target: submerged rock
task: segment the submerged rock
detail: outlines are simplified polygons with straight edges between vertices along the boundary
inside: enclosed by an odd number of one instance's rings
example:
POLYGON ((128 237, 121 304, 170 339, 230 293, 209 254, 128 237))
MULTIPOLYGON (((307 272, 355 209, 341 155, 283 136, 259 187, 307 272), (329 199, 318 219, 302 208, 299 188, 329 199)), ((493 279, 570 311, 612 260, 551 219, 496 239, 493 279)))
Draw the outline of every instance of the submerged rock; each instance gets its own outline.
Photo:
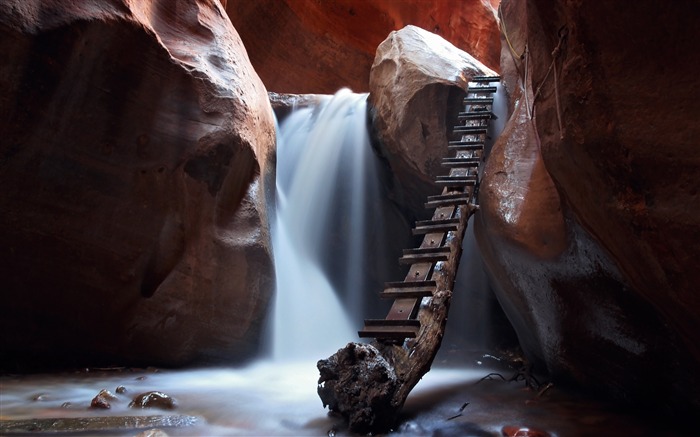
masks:
POLYGON ((274 123, 265 88, 251 67, 243 46, 219 2, 187 0, 153 1, 29 2, 10 0, 0 9, 0 116, 0 184, 0 239, 3 288, 2 329, 15 334, 2 337, 3 364, 25 368, 39 362, 61 365, 86 361, 165 365, 243 359, 255 353, 273 285, 267 214, 267 193, 273 192, 274 123))
POLYGON ((397 201, 415 213, 424 211, 423 204, 427 195, 440 192, 433 182, 436 175, 443 172, 440 162, 446 155, 449 132, 456 123, 456 116, 462 103, 467 83, 472 76, 496 74, 467 53, 457 48, 439 36, 414 26, 408 26, 393 33, 378 47, 370 75, 370 102, 373 122, 380 144, 380 151, 389 161, 395 180, 397 201))

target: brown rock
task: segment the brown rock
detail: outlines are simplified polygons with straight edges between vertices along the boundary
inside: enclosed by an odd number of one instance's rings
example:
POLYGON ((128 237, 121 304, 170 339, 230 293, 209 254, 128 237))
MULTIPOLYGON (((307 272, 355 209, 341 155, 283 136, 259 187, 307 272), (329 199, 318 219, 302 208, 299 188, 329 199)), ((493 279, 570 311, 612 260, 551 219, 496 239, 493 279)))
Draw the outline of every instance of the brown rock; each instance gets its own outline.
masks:
POLYGON ((265 89, 249 63, 244 48, 218 2, 179 1, 93 1, 87 5, 54 1, 31 3, 12 0, 0 10, 0 87, 0 182, 5 188, 0 195, 0 262, 3 282, 2 329, 14 335, 2 337, 3 360, 21 363, 48 356, 46 363, 79 362, 89 358, 123 362, 176 365, 196 360, 229 360, 245 358, 256 348, 273 281, 264 193, 274 190, 270 163, 275 151, 272 113, 265 89))
POLYGON ((107 390, 103 389, 92 399, 91 404, 91 408, 110 409, 111 407, 111 401, 117 400, 117 397, 107 390))
POLYGON ((155 391, 142 393, 134 397, 132 402, 129 405, 130 408, 155 408, 169 410, 175 409, 177 406, 176 400, 164 393, 155 391))
POLYGON ((476 232, 495 290, 529 357, 548 369, 556 379, 576 382, 586 387, 627 401, 656 407, 659 414, 670 412, 680 416, 700 409, 698 370, 700 363, 700 302, 694 286, 698 273, 700 203, 694 201, 699 183, 692 177, 700 163, 700 155, 693 141, 700 105, 693 96, 700 95, 700 80, 689 70, 700 63, 700 54, 694 49, 690 1, 661 6, 651 1, 636 2, 634 8, 618 5, 537 0, 503 0, 502 7, 509 40, 503 42, 502 67, 514 111, 504 133, 489 156, 480 193, 481 212, 477 215, 476 232), (521 77, 526 77, 527 98, 520 92, 521 77), (527 41, 528 55, 519 59, 527 41))
POLYGON ((439 161, 446 156, 448 135, 455 123, 468 80, 475 75, 491 75, 495 73, 468 54, 458 49, 437 35, 412 26, 394 32, 378 47, 370 78, 370 101, 374 127, 381 144, 381 153, 387 157, 398 186, 404 191, 397 194, 399 203, 407 206, 412 211, 424 211, 423 203, 428 194, 434 194, 439 191, 433 182, 436 175, 444 172, 439 161))
POLYGON ((495 8, 498 1, 470 0, 444 0, 437 2, 418 0, 376 0, 372 1, 336 0, 331 2, 280 0, 228 0, 226 9, 234 26, 239 33, 250 55, 252 63, 269 90, 287 93, 322 93, 331 94, 343 87, 348 87, 357 92, 367 91, 369 75, 376 48, 391 32, 411 24, 438 34, 458 47, 470 53, 492 69, 497 69, 499 61, 499 39, 495 8))

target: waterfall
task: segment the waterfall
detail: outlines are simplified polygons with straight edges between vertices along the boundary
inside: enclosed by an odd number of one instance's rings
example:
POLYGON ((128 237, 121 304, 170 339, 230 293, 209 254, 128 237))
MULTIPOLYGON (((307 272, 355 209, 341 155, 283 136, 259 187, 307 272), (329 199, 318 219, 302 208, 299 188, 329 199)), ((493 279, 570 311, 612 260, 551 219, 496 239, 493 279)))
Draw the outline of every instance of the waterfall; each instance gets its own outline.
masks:
POLYGON ((277 163, 277 214, 272 231, 277 286, 273 318, 272 340, 273 358, 280 359, 318 358, 330 355, 348 342, 356 339, 364 291, 361 286, 364 273, 363 263, 368 205, 375 205, 378 188, 376 163, 370 145, 366 124, 366 94, 355 94, 345 88, 332 96, 323 96, 318 106, 295 109, 281 124, 278 130, 277 163), (338 284, 348 292, 342 305, 337 292, 338 284), (336 270, 332 279, 329 271, 341 261, 342 278, 336 270), (351 309, 354 321, 349 319, 343 306, 351 309))

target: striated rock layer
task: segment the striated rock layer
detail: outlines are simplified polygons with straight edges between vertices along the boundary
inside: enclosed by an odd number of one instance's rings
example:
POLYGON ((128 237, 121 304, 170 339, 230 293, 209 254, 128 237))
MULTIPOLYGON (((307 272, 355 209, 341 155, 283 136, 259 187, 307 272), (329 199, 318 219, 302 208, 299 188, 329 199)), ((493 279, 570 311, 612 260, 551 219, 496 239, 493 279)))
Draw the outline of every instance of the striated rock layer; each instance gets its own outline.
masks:
POLYGON ((9 366, 109 362, 175 365, 191 362, 242 359, 255 350, 273 284, 265 196, 274 190, 270 163, 274 153, 274 123, 265 88, 253 70, 242 45, 218 0, 29 2, 9 0, 0 11, 0 139, 0 237, 3 298, 1 314, 3 364, 9 366))
POLYGON ((700 63, 700 54, 695 47, 692 1, 667 4, 644 0, 633 5, 549 0, 504 0, 502 6, 507 37, 503 44, 502 69, 511 98, 512 116, 488 159, 480 194, 481 212, 477 217, 477 237, 500 300, 515 328, 526 353, 559 381, 571 381, 631 402, 682 415, 700 409, 698 370, 700 366, 700 296, 697 291, 700 249, 700 204, 697 199, 700 153, 697 145, 700 81, 691 71, 700 63))
POLYGON ((332 93, 345 86, 356 92, 367 92, 369 75, 376 48, 390 32, 412 24, 435 33, 468 52, 492 69, 498 69, 500 48, 495 8, 499 0, 442 0, 438 2, 419 0, 380 0, 368 1, 346 0, 321 1, 271 0, 227 0, 226 10, 247 48, 253 65, 270 91, 289 93, 332 93))
POLYGON ((425 213, 423 205, 427 195, 440 192, 433 182, 436 175, 446 173, 440 163, 447 153, 447 144, 461 106, 467 83, 472 76, 496 74, 469 54, 457 48, 439 36, 415 26, 408 26, 400 30, 393 32, 378 46, 370 77, 370 101, 373 126, 380 144, 381 154, 385 156, 393 172, 396 201, 406 210, 413 214, 425 213))

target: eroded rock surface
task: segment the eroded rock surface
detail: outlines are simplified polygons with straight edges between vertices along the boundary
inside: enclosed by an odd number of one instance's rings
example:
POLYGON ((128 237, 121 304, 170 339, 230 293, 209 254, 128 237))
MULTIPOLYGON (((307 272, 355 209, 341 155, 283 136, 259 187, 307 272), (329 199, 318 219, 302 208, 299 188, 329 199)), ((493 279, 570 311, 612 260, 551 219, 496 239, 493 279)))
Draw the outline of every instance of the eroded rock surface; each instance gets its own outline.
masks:
POLYGON ((350 428, 359 433, 366 433, 379 429, 385 429, 391 426, 396 412, 401 406, 392 402, 396 388, 400 384, 393 368, 375 347, 367 344, 350 343, 327 359, 320 360, 317 365, 320 375, 318 383, 318 392, 324 407, 328 406, 329 410, 343 413, 348 421, 350 428))
POLYGON ((700 106, 697 101, 700 81, 689 69, 700 64, 698 50, 694 50, 691 17, 695 6, 686 1, 663 6, 651 1, 636 2, 634 8, 593 2, 576 3, 552 0, 508 0, 501 3, 509 39, 503 43, 502 68, 511 97, 512 115, 504 133, 489 155, 480 194, 481 212, 477 216, 477 236, 498 296, 530 358, 548 369, 557 381, 570 381, 630 402, 653 407, 658 414, 671 413, 681 416, 700 409, 698 370, 700 366, 700 305, 697 292, 698 226, 697 178, 692 179, 700 163, 695 137, 700 106), (527 41, 529 53, 521 57, 527 41), (522 91, 523 78, 527 95, 522 91))
POLYGON ((367 92, 369 75, 376 48, 391 32, 411 24, 438 34, 461 49, 467 51, 492 69, 498 69, 500 48, 496 15, 497 0, 445 0, 437 2, 418 0, 376 0, 372 1, 340 0, 329 2, 281 0, 227 0, 226 10, 246 46, 253 65, 270 91, 290 93, 334 93, 342 87, 348 87, 357 92, 367 92))
POLYGON ((387 158, 396 180, 397 202, 415 213, 424 210, 423 204, 427 195, 440 192, 433 182, 436 175, 445 173, 439 162, 447 155, 447 146, 469 79, 477 75, 492 75, 496 74, 467 53, 460 50, 439 36, 414 26, 408 26, 393 33, 378 47, 370 77, 370 100, 373 124, 380 142, 380 152, 387 158))
POLYGON ((3 299, 1 317, 3 364, 10 366, 26 364, 45 366, 93 361, 174 365, 190 362, 241 359, 255 350, 273 284, 265 196, 275 188, 271 177, 274 137, 272 113, 264 86, 251 67, 242 44, 218 1, 94 1, 89 2, 7 1, 0 12, 0 88, 0 184, 0 235, 3 299))

